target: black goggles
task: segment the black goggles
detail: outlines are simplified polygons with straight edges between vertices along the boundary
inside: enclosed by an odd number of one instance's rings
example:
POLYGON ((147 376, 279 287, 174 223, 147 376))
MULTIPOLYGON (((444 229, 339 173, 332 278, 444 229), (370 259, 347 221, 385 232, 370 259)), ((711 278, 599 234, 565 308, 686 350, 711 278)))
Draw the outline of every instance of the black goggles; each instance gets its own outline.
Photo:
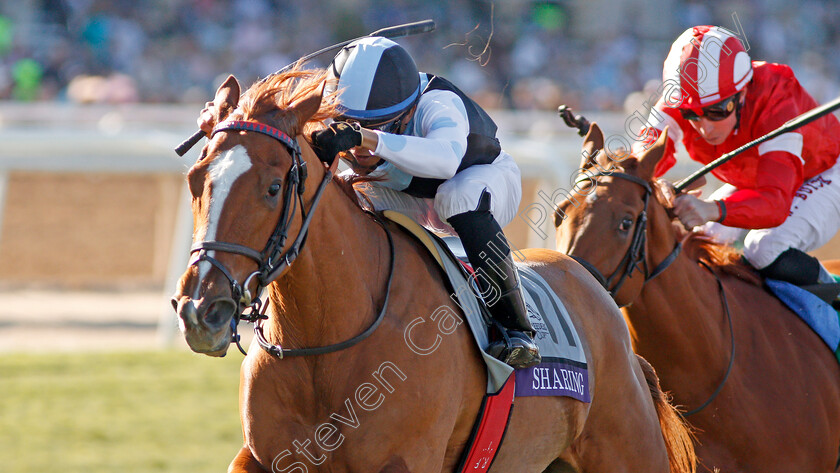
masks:
POLYGON ((738 100, 741 94, 739 93, 728 98, 709 106, 702 108, 699 113, 692 109, 681 109, 680 112, 684 119, 692 121, 698 121, 701 117, 713 121, 721 121, 729 117, 736 108, 738 100))
POLYGON ((403 112, 399 115, 391 120, 385 121, 362 120, 350 119, 346 121, 357 122, 362 127, 368 129, 381 131, 386 133, 397 134, 400 132, 400 128, 403 120, 410 110, 410 109, 403 112))
POLYGON ((375 123, 370 123, 363 121, 358 122, 362 127, 373 130, 377 130, 388 133, 395 133, 397 128, 398 128, 401 116, 397 118, 390 121, 375 123))

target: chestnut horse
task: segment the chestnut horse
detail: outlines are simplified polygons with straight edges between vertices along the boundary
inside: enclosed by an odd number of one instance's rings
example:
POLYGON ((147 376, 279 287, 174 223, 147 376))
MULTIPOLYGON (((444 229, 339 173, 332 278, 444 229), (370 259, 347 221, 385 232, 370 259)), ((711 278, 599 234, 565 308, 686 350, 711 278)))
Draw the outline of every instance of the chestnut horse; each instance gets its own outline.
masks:
MULTIPOLYGON (((257 322, 257 336, 241 368, 240 411, 245 444, 230 466, 232 472, 296 471, 417 473, 453 472, 470 434, 487 386, 486 369, 470 332, 459 320, 446 329, 441 322, 418 324, 435 318, 443 306, 458 314, 437 263, 413 237, 362 208, 348 184, 331 180, 334 170, 317 159, 306 137, 337 111, 335 95, 322 97, 326 72, 297 68, 250 87, 240 98, 240 86, 232 76, 220 87, 214 100, 218 111, 214 132, 187 177, 194 216, 193 255, 172 299, 186 340, 194 351, 222 357, 230 346, 233 325, 266 285, 268 313, 257 322), (421 352, 411 347, 436 347, 421 352), (407 329, 414 326, 409 344, 407 329)), ((492 472, 694 472, 695 459, 690 434, 659 389, 653 370, 632 352, 629 333, 617 306, 587 271, 562 254, 548 250, 526 250, 529 263, 560 295, 582 336, 590 370, 592 400, 589 404, 567 397, 526 397, 518 399, 492 472)))
POLYGON ((579 260, 601 279, 623 311, 632 332, 635 350, 651 362, 659 374, 663 388, 672 392, 675 402, 691 412, 687 419, 696 428, 699 465, 724 472, 837 472, 840 443, 840 367, 832 352, 815 333, 762 286, 757 275, 740 262, 740 256, 734 249, 712 243, 708 237, 693 232, 687 235, 671 220, 652 181, 654 168, 664 153, 666 133, 641 156, 606 156, 602 131, 593 123, 585 139, 582 168, 594 177, 577 182, 578 196, 557 206, 555 217, 557 249, 579 260))

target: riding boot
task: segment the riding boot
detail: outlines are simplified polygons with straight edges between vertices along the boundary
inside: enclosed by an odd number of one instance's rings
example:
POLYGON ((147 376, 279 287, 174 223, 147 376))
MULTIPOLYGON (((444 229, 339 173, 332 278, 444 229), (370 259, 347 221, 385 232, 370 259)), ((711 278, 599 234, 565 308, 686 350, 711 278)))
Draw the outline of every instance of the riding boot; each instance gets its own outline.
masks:
POLYGON ((836 283, 827 271, 816 258, 798 249, 790 248, 782 253, 768 266, 759 270, 763 277, 790 282, 810 292, 829 304, 840 306, 836 298, 840 295, 840 283, 836 283))
POLYGON ((485 191, 476 210, 463 213, 450 217, 448 221, 459 235, 468 258, 476 274, 476 282, 495 322, 502 327, 502 339, 492 343, 487 350, 489 354, 516 368, 525 368, 533 366, 540 362, 539 350, 533 339, 535 333, 529 321, 527 312, 509 245, 499 224, 490 212, 490 194, 485 191))
MULTIPOLYGON (((520 280, 510 253, 498 266, 483 273, 491 287, 498 291, 497 299, 488 301, 488 308, 493 319, 504 328, 503 338, 490 343, 487 353, 516 368, 526 368, 540 363, 541 359, 538 348, 534 341, 535 332, 528 317, 527 308, 521 290, 520 280)), ((491 295, 494 290, 490 289, 491 295)))

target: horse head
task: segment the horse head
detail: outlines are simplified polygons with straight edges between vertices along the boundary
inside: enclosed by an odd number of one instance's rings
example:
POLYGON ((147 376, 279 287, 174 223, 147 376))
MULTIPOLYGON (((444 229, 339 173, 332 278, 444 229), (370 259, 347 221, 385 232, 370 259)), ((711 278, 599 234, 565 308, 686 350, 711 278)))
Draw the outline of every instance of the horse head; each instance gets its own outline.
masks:
POLYGON ((307 123, 321 121, 334 105, 327 99, 322 106, 323 72, 296 70, 257 83, 242 95, 238 83, 232 75, 218 89, 214 101, 217 113, 214 129, 198 160, 187 173, 188 186, 192 196, 193 242, 189 264, 179 281, 172 303, 179 317, 179 326, 192 350, 214 356, 225 356, 235 325, 246 308, 258 309, 259 292, 286 270, 297 255, 305 239, 307 211, 313 211, 312 194, 323 190, 324 185, 305 187, 307 172, 326 178, 331 175, 301 136, 307 123))
POLYGON ((581 178, 577 182, 578 195, 561 203, 555 210, 556 244, 557 250, 569 255, 586 267, 613 296, 619 305, 627 305, 637 298, 645 282, 659 274, 676 256, 680 245, 675 246, 675 233, 658 189, 653 180, 655 166, 663 156, 666 144, 667 128, 647 150, 636 157, 628 153, 611 154, 605 149, 603 133, 596 123, 592 123, 584 140, 581 178))

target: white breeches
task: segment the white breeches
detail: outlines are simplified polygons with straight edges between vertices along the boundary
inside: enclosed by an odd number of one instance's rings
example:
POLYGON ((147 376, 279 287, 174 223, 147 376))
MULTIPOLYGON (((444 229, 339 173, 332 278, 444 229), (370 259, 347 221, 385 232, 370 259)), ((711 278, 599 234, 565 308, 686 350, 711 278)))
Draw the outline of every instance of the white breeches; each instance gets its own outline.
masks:
MULTIPOLYGON (((840 229, 840 159, 837 164, 806 182, 797 190, 791 206, 789 216, 784 223, 774 228, 750 230, 729 227, 713 222, 706 223, 701 229, 721 243, 731 243, 737 240, 746 232, 744 243, 744 257, 755 267, 760 269, 769 265, 783 252, 790 248, 794 248, 807 252, 817 249, 829 241, 840 229)), ((734 192, 736 188, 726 183, 714 192, 709 198, 720 199, 734 192)))
POLYGON ((454 230, 446 223, 449 217, 477 209, 481 195, 485 189, 491 194, 491 213, 502 228, 511 222, 517 213, 522 194, 521 173, 513 158, 503 150, 491 164, 470 166, 440 185, 434 198, 421 198, 378 185, 374 182, 362 186, 360 190, 371 202, 377 211, 392 210, 405 214, 433 232, 455 235, 454 230))

